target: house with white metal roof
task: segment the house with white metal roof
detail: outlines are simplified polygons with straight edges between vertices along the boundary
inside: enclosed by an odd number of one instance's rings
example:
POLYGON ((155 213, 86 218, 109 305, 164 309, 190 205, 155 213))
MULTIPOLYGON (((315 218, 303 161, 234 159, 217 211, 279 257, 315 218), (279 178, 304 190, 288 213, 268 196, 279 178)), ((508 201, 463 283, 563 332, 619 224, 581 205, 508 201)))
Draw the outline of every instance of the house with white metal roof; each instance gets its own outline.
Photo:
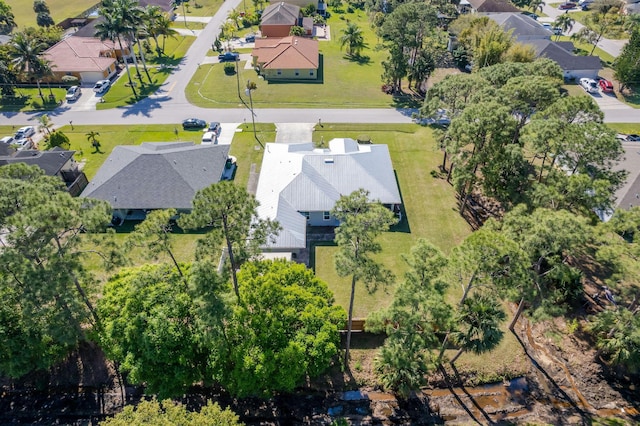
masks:
POLYGON ((266 145, 256 195, 259 202, 258 213, 259 217, 277 220, 282 228, 275 241, 264 247, 268 251, 297 251, 306 248, 306 234, 307 226, 337 226, 340 222, 329 213, 339 198, 361 188, 368 190, 372 201, 378 201, 395 211, 399 211, 401 198, 387 145, 377 144, 359 144, 353 139, 331 139, 328 148, 314 148, 313 143, 287 144, 270 143, 266 145))

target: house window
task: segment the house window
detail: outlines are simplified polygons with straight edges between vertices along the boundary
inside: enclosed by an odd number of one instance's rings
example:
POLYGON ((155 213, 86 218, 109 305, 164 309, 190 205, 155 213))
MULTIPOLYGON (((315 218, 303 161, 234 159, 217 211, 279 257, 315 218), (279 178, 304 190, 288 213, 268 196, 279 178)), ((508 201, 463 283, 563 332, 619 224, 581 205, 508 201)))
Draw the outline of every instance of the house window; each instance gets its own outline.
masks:
POLYGON ((279 68, 277 71, 277 75, 281 75, 282 73, 282 72, 279 68))
POLYGON ((323 220, 325 221, 329 221, 331 218, 330 212, 328 211, 324 211, 323 214, 323 220))
POLYGON ((300 211, 302 212, 298 212, 302 215, 308 220, 310 219, 310 213, 307 211, 300 211))
POLYGON ((295 76, 299 76, 300 72, 299 74, 299 70, 295 70, 295 76))
POLYGON ((310 76, 314 76, 314 70, 310 70, 309 73, 310 76))

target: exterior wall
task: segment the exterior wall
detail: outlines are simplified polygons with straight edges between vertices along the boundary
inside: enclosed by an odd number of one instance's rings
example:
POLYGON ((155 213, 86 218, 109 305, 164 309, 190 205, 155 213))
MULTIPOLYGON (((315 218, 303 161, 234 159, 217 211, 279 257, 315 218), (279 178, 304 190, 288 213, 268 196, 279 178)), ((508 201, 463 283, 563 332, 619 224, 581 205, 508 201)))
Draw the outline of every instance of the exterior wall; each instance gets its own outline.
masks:
POLYGON ((291 25, 260 25, 261 33, 263 37, 288 37, 292 26, 294 26, 293 22, 291 25))
POLYGON ((95 83, 99 80, 106 78, 105 73, 106 75, 106 71, 101 72, 95 71, 91 71, 93 72, 83 72, 79 75, 81 75, 81 83, 84 84, 91 84, 95 83))
POLYGON ((331 215, 328 220, 324 220, 324 212, 320 211, 314 212, 309 212, 309 218, 307 222, 308 226, 339 226, 339 221, 331 215))
POLYGON ((590 78, 595 79, 598 75, 598 70, 564 70, 564 77, 566 80, 575 79, 577 80, 581 78, 590 78))
POLYGON ((287 80, 313 80, 317 79, 317 69, 306 69, 294 70, 290 69, 280 70, 268 69, 266 70, 262 69, 262 74, 266 80, 280 80, 278 79, 287 80), (298 72, 298 75, 295 73, 298 72))

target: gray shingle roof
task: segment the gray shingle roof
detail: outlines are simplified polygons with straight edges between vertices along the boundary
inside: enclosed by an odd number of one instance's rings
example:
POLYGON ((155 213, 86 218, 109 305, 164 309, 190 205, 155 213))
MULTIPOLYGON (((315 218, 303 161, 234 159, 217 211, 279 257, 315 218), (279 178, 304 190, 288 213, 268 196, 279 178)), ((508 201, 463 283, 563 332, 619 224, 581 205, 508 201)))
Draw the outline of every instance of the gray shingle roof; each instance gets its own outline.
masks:
POLYGON ((195 145, 191 142, 173 142, 169 143, 145 143, 135 146, 117 146, 80 196, 99 199, 108 201, 114 209, 153 209, 166 208, 191 209, 193 196, 199 190, 220 181, 228 155, 229 145, 195 145))
POLYGON ((502 27, 506 31, 513 30, 512 37, 519 38, 532 38, 549 39, 553 35, 551 31, 545 28, 532 18, 521 13, 496 13, 494 14, 486 15, 502 27))
POLYGON ((486 13, 509 12, 519 12, 521 11, 508 0, 468 0, 475 10, 480 13, 486 13))
POLYGON ((536 57, 545 57, 556 61, 564 71, 575 70, 600 70, 602 67, 599 56, 577 56, 572 53, 573 48, 573 44, 569 42, 556 43, 549 40, 530 40, 526 44, 533 46, 536 52, 536 57))
POLYGON ((67 151, 57 147, 51 150, 45 151, 30 150, 18 151, 13 155, 6 155, 0 156, 0 166, 15 163, 24 163, 30 165, 36 165, 43 169, 46 175, 51 176, 56 176, 62 168, 73 156, 76 151, 67 151))
POLYGON ((282 2, 278 2, 270 5, 265 9, 261 17, 261 25, 297 25, 300 14, 300 7, 295 5, 282 2))

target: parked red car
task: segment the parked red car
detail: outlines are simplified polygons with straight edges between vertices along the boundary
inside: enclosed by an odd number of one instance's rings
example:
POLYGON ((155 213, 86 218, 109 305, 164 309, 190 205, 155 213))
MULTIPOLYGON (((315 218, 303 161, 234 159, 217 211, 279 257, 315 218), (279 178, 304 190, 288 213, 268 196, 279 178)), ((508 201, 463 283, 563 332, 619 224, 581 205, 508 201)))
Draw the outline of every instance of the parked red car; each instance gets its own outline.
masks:
POLYGON ((605 79, 599 79, 598 83, 600 90, 604 93, 610 93, 614 91, 613 86, 611 82, 605 79))
POLYGON ((567 10, 575 8, 578 5, 575 3, 571 2, 567 2, 562 4, 558 7, 560 10, 567 10))

